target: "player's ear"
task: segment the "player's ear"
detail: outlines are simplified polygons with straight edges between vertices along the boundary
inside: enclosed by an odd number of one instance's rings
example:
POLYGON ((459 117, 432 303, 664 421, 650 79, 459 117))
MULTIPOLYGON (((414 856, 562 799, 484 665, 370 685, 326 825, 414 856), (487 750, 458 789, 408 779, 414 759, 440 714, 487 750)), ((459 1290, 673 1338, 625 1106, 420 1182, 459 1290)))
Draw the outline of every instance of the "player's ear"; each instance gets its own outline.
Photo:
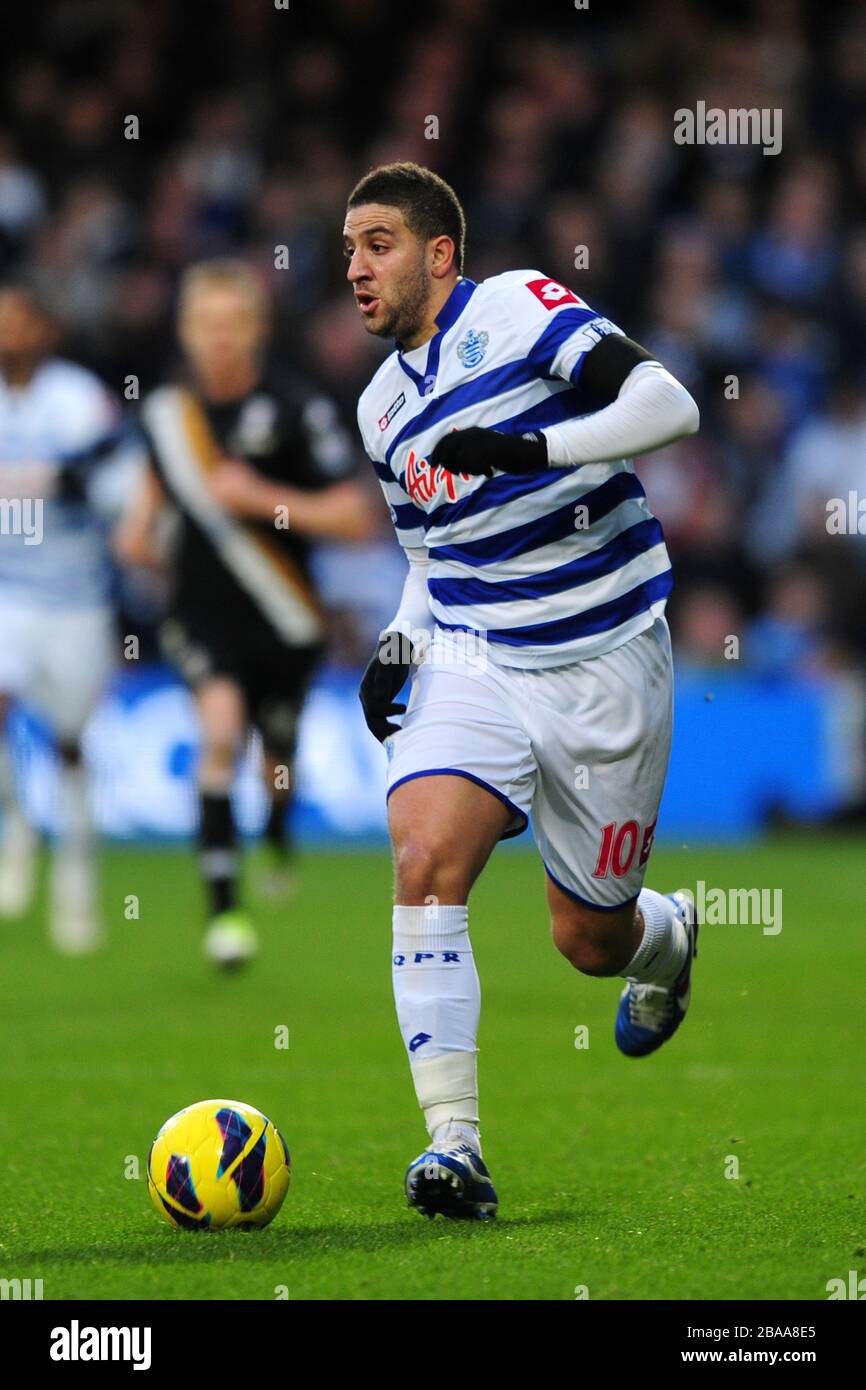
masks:
POLYGON ((428 255, 431 272, 435 278, 444 278, 454 267, 456 250, 454 241, 445 234, 431 239, 428 245, 428 255))

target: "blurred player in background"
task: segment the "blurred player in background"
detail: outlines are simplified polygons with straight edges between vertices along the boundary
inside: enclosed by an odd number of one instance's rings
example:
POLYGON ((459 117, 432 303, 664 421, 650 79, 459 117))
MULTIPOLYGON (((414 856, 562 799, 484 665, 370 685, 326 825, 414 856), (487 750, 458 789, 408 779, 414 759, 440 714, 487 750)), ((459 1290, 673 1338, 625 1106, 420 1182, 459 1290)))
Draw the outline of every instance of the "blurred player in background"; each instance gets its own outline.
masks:
POLYGON ((625 977, 616 1023, 616 1042, 627 1056, 646 1056, 672 1036, 686 1013, 697 930, 689 898, 642 888, 670 752, 672 697, 671 644, 663 615, 672 575, 660 525, 650 511, 630 459, 697 430, 698 410, 689 393, 645 350, 562 285, 535 270, 510 271, 477 284, 463 275, 465 219, 455 192, 432 172, 409 163, 372 170, 350 194, 344 229, 348 275, 366 331, 398 342, 358 402, 359 427, 410 563, 402 601, 366 671, 360 693, 369 727, 389 748, 389 826, 394 849, 393 976, 398 1017, 431 1144, 406 1171, 406 1196, 421 1213, 490 1219, 498 1203, 480 1148, 475 1048, 481 996, 468 931, 468 895, 498 841, 524 831, 530 818, 544 866, 554 943, 585 975, 625 977), (414 663, 403 727, 389 722, 414 663))
POLYGON ((83 728, 107 682, 115 656, 112 604, 113 570, 108 547, 108 526, 119 515, 142 458, 130 445, 118 402, 94 374, 55 355, 60 330, 51 312, 29 286, 0 287, 0 561, 0 719, 5 730, 0 746, 0 786, 4 831, 0 862, 0 915, 17 916, 27 909, 33 890, 37 836, 17 802, 6 729, 10 701, 20 701, 43 717, 54 736, 60 760, 59 829, 50 864, 50 933, 56 947, 69 953, 84 953, 98 946, 102 931, 97 897, 95 842, 81 742, 83 728))
POLYGON ((266 837, 275 864, 285 866, 289 852, 287 829, 298 721, 303 700, 323 650, 326 621, 309 578, 310 543, 318 539, 365 540, 373 528, 370 505, 352 476, 356 461, 333 402, 307 381, 281 371, 277 377, 266 369, 264 358, 269 329, 269 306, 259 278, 244 262, 226 260, 201 263, 188 269, 181 285, 178 332, 190 368, 190 385, 161 387, 143 403, 142 420, 152 465, 122 528, 119 551, 130 562, 154 561, 156 525, 166 501, 180 514, 174 553, 174 594, 161 634, 164 649, 194 693, 203 742, 198 773, 200 802, 200 862, 210 904, 204 951, 219 965, 238 965, 257 951, 256 932, 238 897, 239 856, 230 796, 236 765, 251 726, 261 732, 270 805, 266 837))

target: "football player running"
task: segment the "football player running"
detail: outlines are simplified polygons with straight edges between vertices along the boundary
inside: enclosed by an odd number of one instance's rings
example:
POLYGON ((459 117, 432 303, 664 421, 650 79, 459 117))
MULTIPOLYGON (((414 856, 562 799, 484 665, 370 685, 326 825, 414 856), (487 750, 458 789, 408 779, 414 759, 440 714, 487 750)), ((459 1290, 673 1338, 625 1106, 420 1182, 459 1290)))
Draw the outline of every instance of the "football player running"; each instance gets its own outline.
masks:
POLYGON ((392 971, 398 1020, 430 1140, 404 1179, 409 1203, 425 1215, 490 1219, 498 1200, 481 1152, 475 1051, 481 996, 468 930, 468 897, 496 844, 532 825, 543 863, 554 944, 586 976, 624 978, 615 1025, 616 1044, 630 1058, 647 1055, 673 1036, 688 1008, 697 926, 689 896, 643 888, 669 755, 672 715, 672 665, 664 608, 672 573, 663 538, 631 459, 698 430, 699 414, 692 397, 655 358, 568 289, 535 269, 510 271, 476 283, 464 274, 465 219, 455 192, 437 175, 412 163, 371 170, 351 192, 343 229, 348 276, 365 330, 397 344, 358 402, 358 425, 410 563, 402 599, 364 675, 360 695, 368 725, 388 750, 388 812, 395 870, 392 971), (411 674, 408 705, 394 702, 411 674))
POLYGON ((236 764, 251 727, 259 730, 264 745, 266 784, 271 800, 266 837, 276 866, 288 864, 286 819, 293 788, 293 766, 299 717, 310 682, 324 650, 326 621, 310 577, 310 550, 315 539, 366 540, 372 529, 372 513, 364 492, 354 480, 355 458, 333 402, 309 381, 268 367, 269 303, 257 273, 242 261, 215 260, 190 267, 181 279, 178 334, 189 366, 189 381, 159 388, 143 402, 142 420, 151 466, 122 526, 118 549, 128 563, 159 562, 159 518, 170 501, 179 523, 173 546, 174 589, 161 634, 163 648, 194 693, 202 740, 198 774, 200 817, 200 864, 209 904, 204 953, 219 966, 239 966, 257 952, 257 932, 239 900, 240 860, 231 797, 236 764))
MULTIPOLYGON (((49 929, 54 946, 68 954, 85 954, 99 946, 103 934, 97 887, 94 830, 81 744, 83 730, 109 678, 115 656, 110 531, 144 462, 123 420, 118 401, 91 371, 55 355, 61 331, 56 316, 31 285, 10 283, 0 289, 0 492, 4 513, 0 536, 0 729, 5 730, 10 702, 19 701, 42 716, 55 740, 59 758, 58 832, 51 851, 49 929)), ((5 731, 0 740, 0 802, 5 830, 0 857, 0 916, 16 917, 26 910, 33 892, 37 836, 19 804, 5 731)))

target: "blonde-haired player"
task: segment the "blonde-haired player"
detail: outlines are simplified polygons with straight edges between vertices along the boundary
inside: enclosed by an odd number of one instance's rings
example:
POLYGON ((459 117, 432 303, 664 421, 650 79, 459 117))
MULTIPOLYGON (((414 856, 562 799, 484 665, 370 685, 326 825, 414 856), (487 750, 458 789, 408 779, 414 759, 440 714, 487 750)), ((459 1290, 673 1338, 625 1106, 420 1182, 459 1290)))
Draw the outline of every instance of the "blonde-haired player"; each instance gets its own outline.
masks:
POLYGON ((299 714, 309 683, 323 652, 327 623, 310 577, 310 547, 318 539, 364 540, 371 532, 371 511, 363 491, 353 479, 356 460, 334 403, 319 387, 293 373, 274 371, 265 363, 271 316, 268 296, 257 274, 241 260, 215 260, 190 267, 180 281, 177 334, 186 359, 187 379, 155 390, 143 404, 142 422, 152 465, 122 530, 122 551, 130 561, 153 559, 156 524, 165 504, 170 502, 180 518, 173 551, 174 593, 162 633, 163 647, 193 691, 201 732, 198 784, 200 805, 200 863, 209 898, 205 953, 220 965, 237 965, 256 952, 256 934, 238 896, 239 853, 230 796, 235 767, 250 726, 261 731, 272 803, 267 834, 276 856, 286 858, 285 829, 299 714))

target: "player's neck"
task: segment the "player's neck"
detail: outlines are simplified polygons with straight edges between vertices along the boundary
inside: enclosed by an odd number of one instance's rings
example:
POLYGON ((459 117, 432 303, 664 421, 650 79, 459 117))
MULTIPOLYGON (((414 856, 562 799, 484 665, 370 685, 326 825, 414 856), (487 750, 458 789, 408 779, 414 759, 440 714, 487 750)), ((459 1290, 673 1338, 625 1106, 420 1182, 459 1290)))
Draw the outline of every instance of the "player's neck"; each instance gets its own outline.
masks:
POLYGON ((426 310, 423 326, 415 333, 401 340, 404 349, 410 351, 421 346, 428 341, 439 331, 436 320, 454 289, 463 277, 456 274, 446 281, 436 281, 426 310))
POLYGON ((212 371, 198 369, 196 376, 197 386, 205 400, 214 404, 229 402, 240 399, 255 389, 261 379, 261 370, 258 363, 246 361, 212 371))

